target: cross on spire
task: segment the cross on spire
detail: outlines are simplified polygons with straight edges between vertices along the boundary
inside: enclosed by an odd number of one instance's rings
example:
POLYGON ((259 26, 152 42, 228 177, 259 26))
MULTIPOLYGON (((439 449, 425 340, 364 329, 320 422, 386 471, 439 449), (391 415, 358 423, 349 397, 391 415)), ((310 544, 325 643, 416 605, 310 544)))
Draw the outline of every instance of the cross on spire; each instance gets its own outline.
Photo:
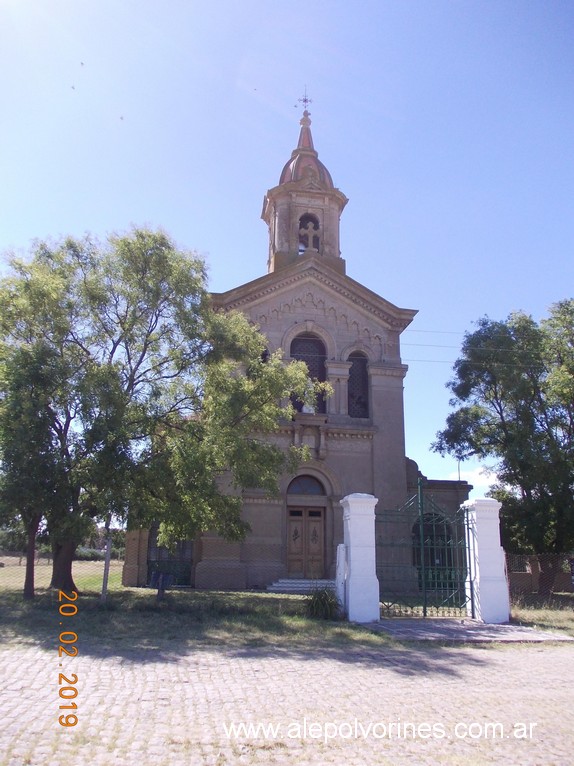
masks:
POLYGON ((312 103, 312 99, 307 96, 306 84, 305 86, 304 97, 298 99, 298 102, 303 104, 304 106, 304 110, 307 111, 307 108, 310 103, 312 103))

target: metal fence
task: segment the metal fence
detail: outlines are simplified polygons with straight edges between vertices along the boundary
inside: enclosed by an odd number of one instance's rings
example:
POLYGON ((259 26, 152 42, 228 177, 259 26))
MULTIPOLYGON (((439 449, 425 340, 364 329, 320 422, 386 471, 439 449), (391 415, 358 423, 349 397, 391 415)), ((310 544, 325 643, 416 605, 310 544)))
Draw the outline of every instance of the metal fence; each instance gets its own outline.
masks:
POLYGON ((517 554, 506 552, 506 564, 510 590, 513 595, 520 594, 532 594, 547 595, 551 593, 574 592, 574 553, 554 554, 550 553, 540 554, 517 554))

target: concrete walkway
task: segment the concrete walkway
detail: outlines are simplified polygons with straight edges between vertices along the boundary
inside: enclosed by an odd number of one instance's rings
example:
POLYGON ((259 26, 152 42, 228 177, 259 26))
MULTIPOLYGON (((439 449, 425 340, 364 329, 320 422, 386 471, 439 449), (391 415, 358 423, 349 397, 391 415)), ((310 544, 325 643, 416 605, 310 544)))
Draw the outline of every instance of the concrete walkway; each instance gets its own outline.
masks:
POLYGON ((556 642, 574 642, 574 638, 561 633, 539 630, 529 627, 512 624, 493 625, 470 619, 430 618, 425 619, 417 618, 403 619, 389 618, 370 625, 371 629, 384 632, 397 640, 406 641, 429 641, 465 643, 533 643, 556 642))
POLYGON ((107 656, 94 639, 79 642, 80 655, 62 662, 56 650, 23 644, 0 647, 0 765, 7 766, 210 766, 270 764, 301 766, 364 766, 369 764, 440 766, 503 764, 507 766, 571 766, 574 756, 574 644, 441 645, 425 642, 368 649, 346 645, 333 649, 279 650, 263 647, 234 650, 225 646, 193 649, 166 639, 157 650, 118 649, 107 656), (59 707, 58 674, 76 675, 78 725, 67 729, 58 724, 59 707))

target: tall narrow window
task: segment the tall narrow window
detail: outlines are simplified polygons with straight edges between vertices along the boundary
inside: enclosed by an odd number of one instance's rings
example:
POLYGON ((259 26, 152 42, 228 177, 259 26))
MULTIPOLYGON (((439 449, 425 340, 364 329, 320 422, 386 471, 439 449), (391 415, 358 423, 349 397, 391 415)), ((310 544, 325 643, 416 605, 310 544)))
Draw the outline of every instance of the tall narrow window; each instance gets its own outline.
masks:
POLYGON ((351 417, 358 418, 369 418, 369 404, 368 373, 367 366, 368 360, 366 356, 360 352, 355 352, 350 355, 348 359, 352 364, 349 371, 348 390, 348 412, 351 417))
POLYGON ((299 220, 299 253, 301 254, 308 249, 312 249, 319 251, 320 238, 319 235, 319 222, 315 215, 309 214, 304 214, 299 220))
MULTIPOLYGON (((310 334, 303 334, 296 337, 291 344, 290 354, 293 359, 304 361, 307 365, 311 379, 323 382, 326 380, 326 371, 325 362, 327 357, 324 344, 317 336, 310 334)), ((318 396, 315 409, 317 413, 326 413, 326 405, 324 396, 318 396)), ((297 410, 301 412, 304 404, 298 398, 292 402, 297 410)))

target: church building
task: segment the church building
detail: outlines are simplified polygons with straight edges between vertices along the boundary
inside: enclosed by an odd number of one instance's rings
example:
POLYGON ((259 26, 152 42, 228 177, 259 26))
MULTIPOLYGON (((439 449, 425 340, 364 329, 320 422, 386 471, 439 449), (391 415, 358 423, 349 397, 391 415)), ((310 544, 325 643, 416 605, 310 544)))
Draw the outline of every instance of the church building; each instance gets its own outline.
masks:
MULTIPOLYGON (((123 581, 126 586, 153 585, 156 572, 172 573, 177 584, 207 589, 244 589, 268 587, 278 579, 333 579, 335 572, 337 545, 343 541, 342 497, 354 492, 368 493, 378 498, 377 514, 402 506, 417 490, 418 466, 405 455, 403 388, 407 367, 401 362, 400 337, 418 312, 396 306, 347 275, 339 244, 340 219, 348 199, 336 186, 314 147, 309 112, 304 110, 297 145, 281 171, 278 184, 266 192, 261 215, 269 230, 267 275, 213 296, 217 309, 242 311, 266 336, 270 353, 282 348, 285 357, 305 361, 313 378, 330 383, 334 394, 317 402, 313 412, 303 406, 291 422, 284 422, 272 439, 278 445, 307 445, 313 457, 293 474, 281 477, 281 496, 270 498, 256 490, 244 493, 243 516, 252 528, 244 542, 227 542, 207 532, 198 540, 180 543, 175 554, 157 547, 157 529, 128 531, 123 581)), ((426 481, 448 514, 455 512, 472 488, 466 482, 426 481)))

